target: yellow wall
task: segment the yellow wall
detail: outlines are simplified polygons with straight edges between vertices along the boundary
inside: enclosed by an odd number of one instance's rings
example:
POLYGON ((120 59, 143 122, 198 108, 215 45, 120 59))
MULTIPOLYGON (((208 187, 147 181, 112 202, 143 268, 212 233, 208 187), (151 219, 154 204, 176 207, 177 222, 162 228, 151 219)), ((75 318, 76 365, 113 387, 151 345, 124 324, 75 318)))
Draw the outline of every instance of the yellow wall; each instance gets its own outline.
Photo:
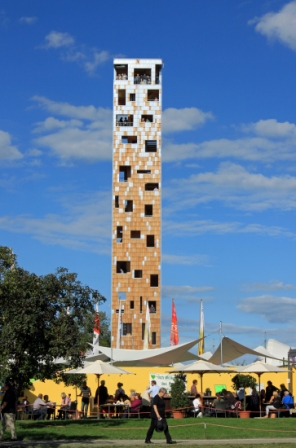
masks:
MULTIPOLYGON (((122 382, 126 393, 129 394, 131 389, 141 393, 145 390, 149 383, 150 373, 166 373, 171 369, 167 367, 122 367, 127 370, 136 374, 134 375, 104 375, 100 378, 105 380, 109 394, 114 394, 117 387, 117 382, 122 382)), ((39 393, 45 394, 49 395, 50 400, 59 404, 61 403, 61 393, 65 392, 66 394, 71 393, 72 400, 76 399, 76 388, 72 387, 65 387, 63 383, 57 384, 52 381, 48 380, 44 382, 40 381, 34 382, 31 390, 24 393, 28 396, 28 401, 32 404, 39 393)), ((203 392, 208 386, 214 394, 216 384, 225 384, 227 390, 232 390, 232 384, 231 379, 235 373, 211 374, 212 373, 203 375, 203 392)), ((296 390, 295 385, 291 387, 287 381, 288 373, 266 373, 261 376, 261 388, 266 387, 268 380, 272 381, 274 385, 278 387, 283 382, 290 391, 296 390)), ((87 377, 87 384, 91 389, 92 395, 94 395, 98 384, 97 377, 90 373, 87 377)), ((198 389, 200 392, 200 378, 198 374, 187 374, 187 387, 189 391, 193 379, 198 379, 198 389)), ((79 406, 82 399, 78 398, 79 406)), ((251 374, 257 379, 257 375, 251 374)), ((295 375, 292 375, 293 380, 295 375)), ((77 392, 79 394, 79 389, 77 392)))

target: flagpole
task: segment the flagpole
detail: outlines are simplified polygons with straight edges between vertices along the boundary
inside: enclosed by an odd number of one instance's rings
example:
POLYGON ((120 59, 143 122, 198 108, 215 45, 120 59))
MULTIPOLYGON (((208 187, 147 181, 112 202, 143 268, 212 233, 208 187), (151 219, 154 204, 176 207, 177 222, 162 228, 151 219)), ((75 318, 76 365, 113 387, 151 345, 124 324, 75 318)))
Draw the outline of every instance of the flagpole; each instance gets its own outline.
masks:
POLYGON ((116 348, 119 349, 120 349, 121 335, 121 300, 119 300, 119 307, 118 320, 117 337, 117 341, 116 348))
POLYGON ((198 356, 204 353, 204 320, 203 303, 201 298, 200 303, 200 321, 199 334, 199 338, 200 340, 198 344, 198 356))

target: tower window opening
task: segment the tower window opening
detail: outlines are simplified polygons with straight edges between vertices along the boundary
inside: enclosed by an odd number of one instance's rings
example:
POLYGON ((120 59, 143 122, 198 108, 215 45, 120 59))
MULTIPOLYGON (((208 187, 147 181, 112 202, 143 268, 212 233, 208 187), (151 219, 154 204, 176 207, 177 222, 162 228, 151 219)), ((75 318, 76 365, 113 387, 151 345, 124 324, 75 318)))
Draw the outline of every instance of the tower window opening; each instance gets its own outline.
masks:
POLYGON ((135 93, 131 93, 130 96, 130 101, 132 102, 136 101, 136 94, 135 93))
POLYGON ((145 216, 153 216, 153 205, 149 205, 151 204, 147 205, 146 203, 145 208, 145 216))
POLYGON ((151 191, 158 190, 159 188, 159 184, 157 183, 149 183, 145 184, 145 191, 151 191))
POLYGON ((151 170, 137 170, 137 174, 151 174, 151 170))
POLYGON ((148 305, 150 314, 155 314, 156 312, 156 301, 148 301, 148 305))
POLYGON ((152 123, 153 121, 153 115, 142 115, 141 118, 141 123, 152 123))
POLYGON ((158 287, 158 274, 151 274, 150 277, 150 287, 158 287))
POLYGON ((115 68, 115 72, 116 80, 127 80, 128 78, 128 65, 115 65, 114 68, 115 68))
POLYGON ((123 237, 123 227, 121 226, 117 226, 117 241, 118 243, 122 243, 123 237))
POLYGON ((123 274, 130 272, 130 262, 128 261, 117 261, 116 268, 116 273, 123 274))
POLYGON ((119 169, 119 182, 124 182, 128 181, 128 180, 131 176, 131 166, 120 166, 119 169))
POLYGON ((134 274, 133 277, 136 278, 142 278, 142 270, 134 270, 134 274))
POLYGON ((151 337, 151 339, 152 345, 156 345, 156 339, 157 341, 156 332, 152 332, 151 337))
POLYGON ((154 235, 147 235, 146 238, 146 247, 154 247, 155 245, 155 240, 154 235))
POLYGON ((125 144, 136 144, 137 142, 137 136, 122 136, 122 143, 125 144))
POLYGON ((148 69, 142 68, 140 69, 135 69, 134 76, 134 84, 151 84, 151 69, 148 69))
POLYGON ((119 196, 115 196, 115 208, 119 208, 119 196))
POLYGON ((147 100, 150 101, 159 101, 159 90, 148 90, 147 93, 147 100))
POLYGON ((131 233, 131 238, 134 239, 140 239, 141 237, 141 231, 136 230, 132 230, 131 233))
POLYGON ((133 212, 133 201, 131 200, 126 200, 125 203, 125 212, 133 212))
POLYGON ((123 323, 123 336, 125 336, 129 334, 132 335, 132 323, 123 323))
POLYGON ((146 140, 145 143, 145 152, 156 152, 157 150, 157 141, 155 140, 146 140))
POLYGON ((123 114, 117 114, 116 117, 116 126, 133 126, 133 115, 123 114))
POLYGON ((126 90, 124 89, 119 89, 118 92, 118 105, 126 105, 126 90))

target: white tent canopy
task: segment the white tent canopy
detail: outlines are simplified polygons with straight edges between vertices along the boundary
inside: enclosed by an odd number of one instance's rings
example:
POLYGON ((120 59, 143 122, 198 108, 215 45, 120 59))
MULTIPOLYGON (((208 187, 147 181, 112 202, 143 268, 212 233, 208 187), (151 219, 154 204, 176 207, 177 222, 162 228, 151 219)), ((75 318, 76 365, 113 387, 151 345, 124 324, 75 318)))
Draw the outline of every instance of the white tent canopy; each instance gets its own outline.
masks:
MULTIPOLYGON (((227 337, 223 337, 222 342, 222 360, 223 364, 229 362, 246 354, 249 354, 262 357, 263 355, 265 358, 265 354, 259 351, 251 349, 227 337)), ((215 352, 209 360, 212 363, 217 365, 221 363, 221 343, 215 352)), ((275 359, 281 359, 279 358, 273 357, 275 359)))
MULTIPOLYGON (((112 349, 108 347, 104 347, 100 346, 100 352, 112 359, 114 365, 135 366, 148 366, 169 365, 178 362, 183 362, 198 359, 198 356, 188 351, 198 343, 199 339, 193 341, 175 346, 146 350, 112 349)), ((96 355, 87 357, 87 361, 96 360, 99 356, 96 355)))

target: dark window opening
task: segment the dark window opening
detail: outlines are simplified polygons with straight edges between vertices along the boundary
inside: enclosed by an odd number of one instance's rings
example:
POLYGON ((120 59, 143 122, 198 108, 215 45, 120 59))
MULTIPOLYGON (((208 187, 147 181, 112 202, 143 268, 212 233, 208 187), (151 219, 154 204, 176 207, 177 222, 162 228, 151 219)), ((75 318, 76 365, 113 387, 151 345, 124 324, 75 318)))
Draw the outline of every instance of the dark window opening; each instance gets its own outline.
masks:
POLYGON ((135 230, 131 231, 131 238, 137 239, 141 238, 141 231, 140 231, 135 230))
POLYGON ((140 296, 140 313, 142 313, 142 304, 143 306, 142 296, 140 296))
POLYGON ((117 234, 116 239, 117 237, 117 243, 122 243, 123 237, 123 227, 121 226, 117 226, 117 234))
POLYGON ((150 277, 150 287, 158 287, 158 274, 151 274, 150 277))
POLYGON ((145 191, 151 191, 158 190, 159 188, 159 184, 157 183, 149 183, 145 184, 145 191))
POLYGON ((154 247, 155 245, 154 238, 155 240, 154 235, 147 235, 146 238, 146 247, 154 247))
POLYGON ((115 196, 115 208, 119 208, 119 196, 115 196))
POLYGON ((116 80, 127 80, 128 78, 128 65, 116 65, 114 66, 116 73, 116 80))
POLYGON ((132 335, 132 323, 123 323, 123 336, 128 335, 128 334, 132 335))
POLYGON ((155 84, 160 84, 160 78, 162 66, 160 65, 156 65, 155 68, 155 84))
POLYGON ((131 200, 126 200, 125 203, 125 212, 133 212, 133 201, 131 200))
POLYGON ((118 92, 118 105, 126 105, 126 90, 122 89, 119 89, 118 92))
POLYGON ((130 309, 134 309, 134 301, 130 301, 130 309))
POLYGON ((136 94, 135 93, 131 93, 130 96, 130 101, 132 102, 136 101, 136 94))
POLYGON ((116 114, 116 126, 133 126, 133 115, 122 114, 118 114, 117 116, 116 114))
POLYGON ((148 122, 153 122, 153 115, 142 115, 141 118, 141 123, 145 122, 150 123, 148 122))
POLYGON ((145 216, 153 216, 153 205, 145 205, 145 216))
POLYGON ((134 270, 134 278, 142 278, 142 270, 134 270))
POLYGON ((125 182, 129 180, 127 179, 131 177, 131 166, 120 166, 119 169, 119 182, 125 182))
POLYGON ((144 340, 145 334, 145 323, 142 323, 142 340, 144 340))
POLYGON ((151 174, 151 170, 137 170, 137 174, 151 174))
POLYGON ((146 140, 145 143, 145 152, 156 152, 157 150, 157 141, 155 140, 146 140))
POLYGON ((148 101, 159 101, 159 90, 148 90, 147 93, 147 97, 148 101))
POLYGON ((143 69, 135 69, 134 74, 134 84, 151 84, 151 69, 147 69, 141 68, 143 69))
POLYGON ((152 345, 156 345, 156 332, 152 332, 151 337, 152 335, 151 339, 152 345))
POLYGON ((127 144, 127 143, 130 144, 136 144, 137 142, 137 136, 122 136, 122 143, 127 144))
POLYGON ((149 312, 152 314, 155 314, 156 312, 156 302, 154 301, 148 301, 149 312))
POLYGON ((120 273, 122 274, 130 272, 130 262, 128 261, 117 261, 116 269, 116 273, 120 273))

